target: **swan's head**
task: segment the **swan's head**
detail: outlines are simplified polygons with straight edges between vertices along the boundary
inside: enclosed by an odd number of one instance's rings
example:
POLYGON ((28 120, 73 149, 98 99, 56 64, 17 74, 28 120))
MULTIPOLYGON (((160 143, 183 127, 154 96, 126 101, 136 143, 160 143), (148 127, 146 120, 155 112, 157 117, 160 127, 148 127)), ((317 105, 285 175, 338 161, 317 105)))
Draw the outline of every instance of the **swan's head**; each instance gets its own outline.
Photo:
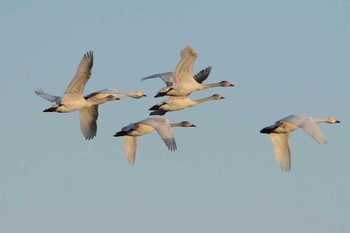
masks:
POLYGON ((130 92, 129 91, 128 96, 136 99, 139 99, 143 97, 147 97, 147 95, 146 95, 141 91, 136 91, 134 92, 130 92))
POLYGON ((180 56, 182 58, 187 57, 189 56, 198 57, 198 55, 192 47, 188 46, 187 46, 181 51, 180 56))
POLYGON ((183 121, 178 124, 182 127, 197 127, 195 125, 188 121, 183 121))
POLYGON ((224 97, 218 94, 214 94, 213 96, 212 94, 212 98, 215 100, 226 99, 224 97))
POLYGON ((341 122, 334 117, 329 117, 328 119, 328 123, 333 124, 339 123, 341 122))
POLYGON ((227 81, 221 81, 220 84, 220 86, 225 87, 235 86, 233 84, 227 81))

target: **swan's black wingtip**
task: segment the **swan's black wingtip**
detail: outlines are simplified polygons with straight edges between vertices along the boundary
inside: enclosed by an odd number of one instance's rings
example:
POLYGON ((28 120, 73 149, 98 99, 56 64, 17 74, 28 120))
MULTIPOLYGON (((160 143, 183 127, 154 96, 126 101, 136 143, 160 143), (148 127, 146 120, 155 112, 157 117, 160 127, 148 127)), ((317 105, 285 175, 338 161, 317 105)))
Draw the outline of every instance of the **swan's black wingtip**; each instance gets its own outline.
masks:
POLYGON ((166 95, 163 93, 157 93, 154 97, 154 98, 163 97, 166 95))
POLYGON ((268 128, 264 128, 260 130, 260 133, 265 134, 270 134, 271 132, 272 131, 268 128))
POLYGON ((119 131, 121 132, 117 132, 114 136, 113 134, 113 137, 118 137, 127 135, 125 134, 127 133, 123 131, 119 131))
POLYGON ((43 110, 43 112, 55 112, 56 108, 51 108, 53 107, 46 109, 43 110))

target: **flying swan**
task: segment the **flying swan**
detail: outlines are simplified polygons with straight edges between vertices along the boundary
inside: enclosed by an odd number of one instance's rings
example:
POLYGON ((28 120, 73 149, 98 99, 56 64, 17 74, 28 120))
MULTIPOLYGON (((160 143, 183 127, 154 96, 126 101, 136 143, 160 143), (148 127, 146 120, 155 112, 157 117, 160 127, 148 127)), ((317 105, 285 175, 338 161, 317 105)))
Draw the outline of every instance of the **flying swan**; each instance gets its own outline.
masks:
MULTIPOLYGON (((205 89, 216 87, 229 87, 234 85, 227 81, 222 81, 217 83, 207 84, 202 83, 208 76, 211 70, 211 66, 208 70, 203 70, 196 75, 198 76, 193 77, 193 69, 194 63, 198 56, 194 49, 188 46, 181 51, 180 56, 180 60, 177 65, 174 73, 169 72, 167 73, 163 73, 162 80, 166 82, 167 86, 161 89, 155 96, 155 98, 159 97, 168 96, 187 96, 193 92, 205 89)), ((157 75, 153 75, 145 78, 142 80, 148 79, 153 77, 157 77, 157 75)))
POLYGON ((182 96, 178 97, 174 96, 169 97, 169 99, 163 102, 157 104, 151 107, 149 110, 154 110, 149 114, 152 115, 163 115, 170 111, 177 111, 203 103, 207 101, 214 100, 220 100, 225 98, 218 94, 214 94, 214 95, 204 98, 196 100, 191 100, 188 96, 184 97, 182 96))
POLYGON ((310 136, 319 144, 325 144, 326 142, 325 138, 318 126, 317 127, 316 123, 327 123, 331 124, 340 123, 336 118, 332 117, 321 119, 313 119, 312 117, 308 116, 293 114, 278 121, 274 124, 265 128, 261 129, 260 133, 269 134, 270 139, 274 147, 274 152, 275 158, 280 167, 284 171, 289 171, 291 168, 291 153, 289 145, 289 133, 294 131, 299 128, 303 130, 310 136))
POLYGON ((75 75, 71 81, 62 97, 49 94, 45 92, 40 88, 34 91, 36 94, 51 102, 55 102, 55 104, 49 108, 44 110, 44 112, 52 112, 65 113, 79 110, 80 120, 80 128, 86 140, 90 140, 96 136, 97 129, 98 105, 111 101, 118 100, 123 97, 128 96, 135 98, 140 98, 145 95, 141 92, 126 93, 122 93, 112 89, 106 89, 83 96, 84 87, 91 75, 91 71, 93 64, 93 52, 89 50, 83 57, 79 65, 75 75))
POLYGON ((159 135, 166 145, 170 151, 175 151, 177 148, 174 136, 171 127, 194 127, 196 126, 187 121, 183 121, 179 123, 170 123, 168 119, 158 118, 147 118, 147 119, 134 123, 132 123, 122 128, 121 131, 118 132, 113 136, 116 137, 124 136, 124 152, 129 164, 134 164, 136 155, 137 143, 137 139, 136 137, 145 135, 155 130, 157 131, 159 135))

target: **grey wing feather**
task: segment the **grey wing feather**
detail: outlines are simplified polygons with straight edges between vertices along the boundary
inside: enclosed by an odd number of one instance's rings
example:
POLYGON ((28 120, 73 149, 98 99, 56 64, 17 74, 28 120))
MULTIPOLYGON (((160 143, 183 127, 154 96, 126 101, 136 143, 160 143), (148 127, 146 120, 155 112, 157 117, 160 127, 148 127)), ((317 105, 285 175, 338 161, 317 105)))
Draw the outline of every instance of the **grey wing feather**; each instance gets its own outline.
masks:
POLYGON ((107 96, 108 95, 115 95, 117 97, 123 97, 127 95, 126 93, 122 92, 119 91, 114 89, 108 88, 98 91, 96 91, 84 96, 85 99, 89 99, 92 100, 99 99, 99 97, 103 98, 107 96))
POLYGON ((124 152, 126 156, 127 160, 129 164, 135 164, 136 155, 137 145, 137 139, 136 137, 128 136, 124 136, 124 152))
POLYGON ((272 133, 268 135, 270 139, 273 144, 274 148, 274 153, 275 159, 280 167, 282 171, 289 171, 291 168, 291 154, 289 144, 289 135, 288 133, 282 134, 278 134, 272 133))
POLYGON ((317 125, 310 116, 298 115, 293 114, 288 117, 284 118, 284 121, 286 121, 298 126, 299 127, 303 130, 310 136, 318 143, 321 144, 325 144, 326 142, 325 138, 319 127, 317 125))
POLYGON ((148 80, 146 79, 158 78, 162 79, 168 87, 173 85, 173 79, 174 81, 173 72, 164 72, 166 73, 161 73, 148 76, 141 79, 141 81, 148 80))
POLYGON ((45 92, 44 92, 42 88, 39 88, 35 90, 35 93, 41 97, 51 102, 55 102, 56 104, 60 104, 62 99, 62 97, 52 95, 45 92))
POLYGON ((80 119, 80 127, 83 134, 86 140, 89 140, 95 137, 97 132, 97 128, 98 110, 98 105, 93 105, 93 106, 80 109, 79 111, 80 119))
POLYGON ((201 83, 207 79, 211 71, 212 67, 210 66, 202 70, 196 74, 194 75, 194 79, 199 83, 201 83))
POLYGON ((147 118, 147 119, 141 122, 141 123, 150 125, 151 126, 157 131, 159 135, 162 139, 168 148, 169 150, 174 151, 177 149, 176 143, 172 129, 168 120, 167 119, 157 118, 147 118))
POLYGON ((65 94, 70 94, 75 93, 81 95, 83 94, 83 91, 86 83, 90 77, 91 75, 91 71, 93 64, 93 52, 89 50, 83 57, 78 67, 75 75, 73 79, 72 79, 65 92, 65 94))

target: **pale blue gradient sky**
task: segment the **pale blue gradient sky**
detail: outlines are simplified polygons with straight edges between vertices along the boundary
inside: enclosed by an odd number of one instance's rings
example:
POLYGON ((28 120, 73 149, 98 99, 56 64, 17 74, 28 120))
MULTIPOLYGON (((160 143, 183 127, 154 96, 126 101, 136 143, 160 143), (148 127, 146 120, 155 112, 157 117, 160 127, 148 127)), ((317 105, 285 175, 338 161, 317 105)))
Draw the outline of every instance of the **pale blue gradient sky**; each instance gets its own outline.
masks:
POLYGON ((349 121, 350 51, 350 1, 288 1, 284 0, 250 1, 97 1, 93 3, 85 1, 23 1, 0 2, 0 101, 1 109, 0 202, 0 232, 175 232, 318 232, 348 232, 350 225, 349 147, 350 137, 349 121), (235 84, 235 88, 216 88, 192 94, 194 99, 218 93, 226 97, 223 101, 214 102, 166 115, 172 122, 188 120, 196 124, 197 128, 174 129, 178 147, 176 153, 169 152, 155 132, 140 139, 135 167, 127 165, 123 152, 123 140, 111 136, 124 125, 147 118, 149 107, 164 99, 153 99, 154 94, 164 85, 158 79, 140 83, 140 78, 154 73, 174 70, 179 58, 179 52, 187 45, 191 46, 200 54, 195 64, 195 72, 209 65, 214 66, 207 83, 228 80, 235 84), (126 99, 101 106, 97 138, 86 142, 80 132, 77 113, 63 114, 51 114, 41 112, 51 104, 36 96, 33 91, 38 86, 53 94, 61 95, 73 76, 83 54, 93 49, 95 58, 92 76, 85 89, 85 93, 109 87, 124 91, 143 90, 149 97, 140 100, 126 99), (274 160, 272 146, 267 136, 259 133, 260 129, 292 113, 300 113, 317 117, 336 116, 342 123, 338 125, 320 125, 329 143, 320 147, 301 130, 291 135, 292 155, 292 171, 284 174, 274 160))

